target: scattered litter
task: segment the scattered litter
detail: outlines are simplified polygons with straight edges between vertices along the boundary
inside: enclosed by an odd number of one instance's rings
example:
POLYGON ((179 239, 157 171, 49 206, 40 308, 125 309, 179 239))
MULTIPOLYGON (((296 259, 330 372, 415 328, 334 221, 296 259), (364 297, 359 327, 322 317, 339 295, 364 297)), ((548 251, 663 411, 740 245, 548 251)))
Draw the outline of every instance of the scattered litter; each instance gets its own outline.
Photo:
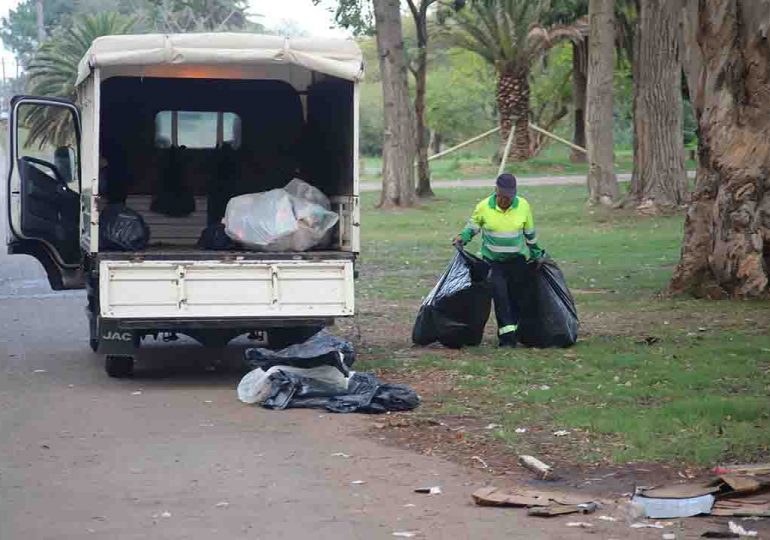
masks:
POLYGON ((518 490, 514 491, 505 490, 491 486, 477 489, 471 496, 477 505, 482 506, 523 507, 546 507, 555 505, 575 507, 571 513, 588 510, 588 505, 594 505, 592 500, 580 494, 575 494, 553 491, 518 490), (585 504, 586 508, 582 508, 585 504))
POLYGON ((416 507, 416 505, 412 503, 409 503, 402 506, 405 508, 412 508, 416 507))
POLYGON ((593 528, 593 524, 586 522, 569 522, 565 525, 568 527, 585 528, 593 528))
POLYGON ((526 455, 519 455, 519 461, 523 466, 536 473, 542 476, 542 479, 546 479, 546 478, 552 471, 552 467, 544 463, 536 458, 532 456, 526 455))
POLYGON ((160 514, 160 517, 165 518, 169 518, 171 517, 171 513, 167 511, 165 511, 160 514))
POLYGON ((715 502, 715 497, 710 494, 707 494, 695 497, 683 498, 652 498, 645 496, 637 496, 633 498, 633 502, 644 506, 645 516, 649 518, 673 518, 690 517, 702 514, 709 514, 715 502))
POLYGON ((610 516, 602 515, 597 517, 599 518, 597 519, 604 521, 612 522, 616 522, 618 520, 615 518, 610 516))
POLYGON ((752 530, 747 530, 740 525, 732 521, 731 520, 728 524, 730 531, 742 537, 757 537, 759 532, 752 530))
POLYGON ((485 428, 487 430, 492 430, 500 428, 502 426, 499 424, 493 423, 489 423, 485 428))
POLYGON ((396 537, 411 538, 416 537, 418 533, 417 532, 409 531, 398 531, 392 533, 392 536, 396 537))
POLYGON ((214 424, 212 423, 203 423, 199 424, 199 427, 214 427, 214 424))
POLYGON ((45 373, 48 371, 44 369, 37 369, 32 372, 34 373, 45 373))
POLYGON ((366 483, 365 481, 361 480, 356 480, 351 482, 352 485, 361 485, 366 483))
POLYGON ((528 431, 527 428, 516 428, 515 431, 517 433, 526 433, 528 431))
POLYGON ((550 386, 548 385, 543 385, 539 386, 540 391, 541 390, 544 391, 550 390, 550 386))
POLYGON ((631 528, 637 529, 646 528, 659 529, 663 529, 664 525, 659 522, 653 523, 648 523, 638 522, 630 525, 631 528))
POLYGON ((488 465, 484 459, 479 456, 472 456, 471 460, 478 461, 484 469, 488 468, 488 465))
POLYGON ((442 490, 440 486, 434 486, 430 487, 425 487, 417 488, 413 491, 416 493, 428 494, 433 495, 441 494, 442 490))
POLYGON ((42 444, 41 447, 43 449, 50 449, 50 446, 47 444, 42 444))
POLYGON ((214 402, 211 400, 204 400, 204 403, 207 404, 211 404, 214 402))
POLYGON ((676 540, 676 535, 673 533, 664 533, 662 536, 662 540, 676 540))
POLYGON ((131 395, 138 396, 138 395, 142 395, 142 391, 134 391, 136 392, 132 392, 131 395))
POLYGON ((339 452, 331 454, 331 457, 339 457, 344 458, 346 459, 351 457, 351 455, 342 452, 339 452))
POLYGON ((229 506, 229 502, 225 501, 221 501, 214 506, 217 508, 225 508, 229 506))
POLYGON ((554 436, 559 437, 565 436, 570 434, 570 432, 565 430, 558 430, 553 433, 554 436))

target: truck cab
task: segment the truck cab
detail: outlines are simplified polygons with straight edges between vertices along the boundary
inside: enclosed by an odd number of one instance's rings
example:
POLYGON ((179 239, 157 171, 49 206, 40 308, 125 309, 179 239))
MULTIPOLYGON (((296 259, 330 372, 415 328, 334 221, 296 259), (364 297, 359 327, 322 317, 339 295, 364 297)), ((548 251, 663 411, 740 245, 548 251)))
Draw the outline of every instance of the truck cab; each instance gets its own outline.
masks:
POLYGON ((303 340, 340 317, 353 317, 355 263, 359 250, 358 83, 363 74, 361 53, 355 42, 344 40, 290 39, 273 36, 219 33, 211 34, 106 36, 96 39, 80 64, 74 103, 62 98, 16 96, 11 103, 7 188, 8 253, 30 255, 42 263, 53 290, 86 289, 90 347, 103 355, 109 376, 130 376, 136 351, 146 337, 163 333, 189 335, 206 346, 222 347, 240 334, 266 333, 271 345, 279 347, 303 340), (201 248, 199 239, 206 228, 222 221, 228 201, 233 197, 281 188, 296 177, 325 193, 339 219, 323 248, 297 252, 266 252, 242 247, 217 250, 201 248), (141 250, 114 250, 100 242, 103 213, 115 204, 140 214, 149 230, 149 242, 141 250))

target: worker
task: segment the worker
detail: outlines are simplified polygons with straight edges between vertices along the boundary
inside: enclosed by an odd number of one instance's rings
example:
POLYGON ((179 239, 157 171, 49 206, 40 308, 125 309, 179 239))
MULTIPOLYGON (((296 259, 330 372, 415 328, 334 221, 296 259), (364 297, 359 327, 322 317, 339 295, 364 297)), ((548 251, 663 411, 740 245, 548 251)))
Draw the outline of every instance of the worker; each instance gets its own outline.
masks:
POLYGON ((538 246, 531 207, 527 200, 517 194, 517 179, 511 174, 505 173, 497 177, 495 193, 479 202, 466 226, 452 242, 459 249, 469 243, 476 234, 482 233, 481 255, 491 266, 489 278, 491 285, 498 330, 499 347, 515 347, 517 342, 516 333, 520 316, 519 301, 522 290, 526 285, 528 260, 539 265, 544 260, 545 251, 538 246))

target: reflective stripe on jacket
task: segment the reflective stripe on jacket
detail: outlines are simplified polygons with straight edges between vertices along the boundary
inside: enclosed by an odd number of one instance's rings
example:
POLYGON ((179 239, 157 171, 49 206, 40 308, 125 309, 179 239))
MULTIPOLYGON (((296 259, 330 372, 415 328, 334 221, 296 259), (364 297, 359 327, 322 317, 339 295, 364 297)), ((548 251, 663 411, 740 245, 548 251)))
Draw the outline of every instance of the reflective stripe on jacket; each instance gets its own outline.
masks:
POLYGON ((473 237, 480 232, 482 236, 482 245, 481 254, 486 259, 500 262, 508 260, 518 256, 531 257, 539 257, 542 251, 537 245, 537 241, 531 208, 527 200, 519 196, 515 197, 510 207, 504 211, 496 205, 496 198, 493 193, 491 196, 479 202, 466 226, 459 235, 465 243, 470 242, 473 237))

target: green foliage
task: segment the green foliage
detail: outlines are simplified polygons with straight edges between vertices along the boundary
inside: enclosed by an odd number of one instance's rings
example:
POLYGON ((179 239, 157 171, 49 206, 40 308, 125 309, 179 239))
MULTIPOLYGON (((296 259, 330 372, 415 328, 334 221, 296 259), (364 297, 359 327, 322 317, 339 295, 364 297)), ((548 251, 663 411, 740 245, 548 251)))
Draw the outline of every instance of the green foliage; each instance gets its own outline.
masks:
MULTIPOLYGON (((62 28, 47 40, 35 55, 30 64, 28 72, 28 93, 33 95, 63 97, 74 99, 76 78, 79 63, 94 39, 101 36, 128 33, 134 26, 136 20, 117 13, 99 13, 78 18, 71 27, 62 28)), ((37 144, 41 146, 51 141, 58 144, 68 134, 69 118, 66 112, 59 114, 51 114, 47 108, 33 108, 25 120, 29 132, 27 145, 37 144)))
POLYGON ((382 88, 379 82, 367 82, 360 84, 360 110, 359 133, 359 144, 361 155, 381 155, 383 142, 384 122, 384 118, 382 96, 382 88))
POLYGON ((194 32, 208 32, 234 30, 242 30, 259 31, 262 27, 246 19, 248 6, 246 0, 144 0, 144 7, 141 14, 143 18, 150 27, 158 31, 175 33, 194 32))
MULTIPOLYGON (((334 22, 341 27, 349 29, 357 35, 374 35, 374 23, 373 8, 371 0, 330 0, 330 3, 336 4, 336 7, 332 8, 334 12, 334 22)), ((314 5, 324 4, 324 0, 313 0, 314 5)))
POLYGON ((429 72, 426 101, 427 123, 431 129, 441 134, 448 143, 459 142, 492 128, 496 122, 494 98, 495 77, 490 67, 480 58, 472 53, 457 48, 447 53, 447 61, 429 72))
POLYGON ((551 131, 558 126, 559 121, 567 115, 572 103, 572 47, 567 44, 561 44, 551 49, 541 62, 537 62, 533 67, 530 73, 530 102, 533 123, 551 131))
MULTIPOLYGON (((0 19, 0 36, 6 48, 14 52, 17 58, 27 61, 38 45, 36 6, 36 0, 24 0, 14 9, 9 10, 8 16, 0 19)), ((75 4, 72 0, 45 0, 43 4, 44 10, 44 25, 48 34, 72 15, 75 4)))
POLYGON ((633 142, 633 82, 631 66, 626 57, 620 57, 616 63, 616 68, 614 74, 614 108, 613 115, 614 119, 613 128, 614 141, 616 145, 630 146, 633 142))

